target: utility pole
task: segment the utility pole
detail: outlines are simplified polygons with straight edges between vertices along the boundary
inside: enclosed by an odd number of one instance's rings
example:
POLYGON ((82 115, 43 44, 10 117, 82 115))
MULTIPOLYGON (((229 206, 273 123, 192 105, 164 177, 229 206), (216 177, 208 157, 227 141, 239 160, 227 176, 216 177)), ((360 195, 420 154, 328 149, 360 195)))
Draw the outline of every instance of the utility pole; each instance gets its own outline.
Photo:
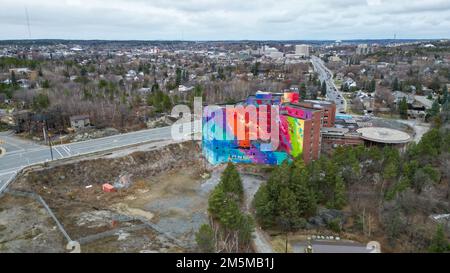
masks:
POLYGON ((288 253, 288 232, 286 232, 285 237, 286 235, 285 242, 285 253, 288 253))
POLYGON ((48 124, 47 125, 47 120, 45 119, 43 128, 43 132, 45 141, 46 143, 48 139, 48 141, 50 151, 51 159, 53 162, 54 158, 53 157, 52 144, 47 132, 48 132, 47 128, 48 124))
POLYGON ((366 235, 365 226, 365 208, 363 209, 363 213, 362 217, 363 219, 362 218, 363 231, 364 235, 366 235))

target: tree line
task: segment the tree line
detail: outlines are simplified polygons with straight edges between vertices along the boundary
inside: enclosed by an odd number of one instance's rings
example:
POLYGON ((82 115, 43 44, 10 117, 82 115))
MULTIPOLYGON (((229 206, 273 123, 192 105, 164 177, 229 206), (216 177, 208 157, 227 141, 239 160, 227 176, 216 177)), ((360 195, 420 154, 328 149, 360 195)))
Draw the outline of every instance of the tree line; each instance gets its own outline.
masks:
POLYGON ((315 215, 318 206, 323 205, 330 208, 341 209, 346 203, 344 178, 338 169, 338 165, 333 160, 329 160, 323 157, 319 160, 306 165, 300 157, 295 159, 292 163, 284 162, 278 167, 274 169, 266 184, 261 186, 255 196, 254 202, 254 206, 256 210, 256 218, 263 228, 277 228, 287 231, 291 231, 304 228, 306 224, 306 219, 315 215))
POLYGON ((210 217, 210 224, 203 224, 196 235, 196 239, 199 249, 204 252, 249 252, 250 248, 251 238, 254 227, 253 218, 242 211, 244 192, 242 181, 236 168, 232 163, 228 163, 227 167, 222 174, 219 184, 215 187, 210 196, 208 202, 208 210, 210 217))
MULTIPOLYGON (((289 232, 304 229, 309 218, 315 216, 318 207, 323 207, 340 210, 349 205, 352 211, 357 209, 355 195, 360 195, 361 185, 365 189, 363 194, 370 194, 372 200, 376 200, 372 207, 376 211, 385 233, 392 242, 396 241, 408 225, 397 223, 406 215, 412 211, 399 211, 395 209, 385 209, 391 205, 405 200, 404 195, 409 193, 420 197, 426 187, 447 187, 446 199, 450 201, 450 185, 442 185, 443 180, 448 182, 448 156, 450 152, 450 133, 448 128, 434 128, 424 135, 419 143, 411 143, 403 154, 398 149, 390 146, 380 147, 376 146, 370 147, 338 147, 330 157, 322 156, 319 160, 306 164, 299 157, 290 162, 286 161, 274 169, 266 184, 261 186, 255 197, 253 204, 256 212, 256 220, 263 228, 289 232), (390 217, 396 213, 398 217, 390 217)), ((439 247, 446 244, 433 243, 439 247)), ((330 230, 341 230, 329 226, 330 230)), ((354 225, 355 229, 358 224, 358 218, 354 225)), ((368 200, 366 195, 362 199, 368 200)))

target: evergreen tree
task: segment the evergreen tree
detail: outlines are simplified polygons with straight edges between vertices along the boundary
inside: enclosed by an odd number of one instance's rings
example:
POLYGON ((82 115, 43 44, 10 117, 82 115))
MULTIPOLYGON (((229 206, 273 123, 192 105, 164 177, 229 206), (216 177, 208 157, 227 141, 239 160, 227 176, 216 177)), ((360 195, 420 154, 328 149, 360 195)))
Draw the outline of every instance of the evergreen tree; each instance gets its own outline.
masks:
POLYGON ((229 161, 226 168, 223 173, 222 173, 220 182, 221 186, 225 192, 229 194, 233 197, 235 201, 241 201, 243 197, 243 188, 242 181, 238 172, 234 164, 230 162, 229 161))
POLYGON ((201 252, 207 253, 211 253, 215 252, 215 244, 214 233, 211 227, 207 224, 203 224, 198 231, 195 236, 197 245, 199 248, 201 252))
POLYGON ((445 85, 442 92, 443 92, 443 104, 449 101, 449 94, 448 90, 447 85, 445 85))
POLYGON ((402 100, 401 99, 398 109, 399 107, 399 113, 401 118, 403 119, 407 119, 408 117, 408 112, 407 114, 408 109, 408 105, 405 97, 403 97, 402 100))
POLYGON ((307 95, 306 91, 307 91, 305 83, 301 83, 299 90, 300 99, 302 99, 302 100, 306 99, 306 95, 307 95))
POLYGON ((259 68, 260 64, 259 62, 255 62, 255 65, 254 63, 251 69, 252 74, 255 76, 257 76, 259 72, 259 68))
POLYGON ((160 90, 159 84, 156 82, 152 85, 151 90, 152 93, 156 92, 160 90))
POLYGON ((295 195, 298 207, 297 210, 300 217, 306 218, 315 214, 317 205, 315 196, 314 191, 310 188, 309 181, 310 176, 308 170, 305 165, 302 159, 298 157, 292 165, 290 187, 295 195))
MULTIPOLYGON (((239 251, 240 247, 248 246, 251 240, 254 227, 253 221, 250 215, 245 214, 240 211, 241 201, 243 194, 243 186, 239 174, 233 164, 229 163, 222 175, 221 180, 211 194, 208 201, 209 205, 208 210, 215 222, 217 222, 221 230, 220 234, 224 234, 220 240, 224 240, 226 245, 226 241, 233 240, 233 244, 237 243, 233 251, 239 251)), ((203 245, 210 246, 208 236, 203 236, 200 241, 203 245)), ((204 231, 200 232, 201 234, 208 233, 204 231)))
POLYGON ((428 119, 429 118, 433 118, 437 116, 439 114, 440 110, 440 106, 437 100, 434 100, 432 105, 431 109, 427 110, 428 119))
POLYGON ((50 84, 49 79, 48 81, 47 79, 43 81, 42 84, 42 88, 46 89, 50 88, 50 84))
POLYGON ((176 70, 176 76, 175 83, 178 88, 179 84, 180 86, 182 82, 182 72, 181 68, 177 67, 176 70))
POLYGON ((239 239, 240 243, 245 244, 251 244, 252 234, 254 230, 254 223, 253 219, 250 215, 246 215, 242 214, 240 218, 238 230, 239 230, 239 239))
POLYGON ((448 240, 447 240, 445 235, 443 226, 440 223, 437 227, 436 232, 431 241, 431 244, 429 248, 429 252, 436 253, 440 253, 445 252, 450 250, 450 246, 448 240))
POLYGON ((337 175, 335 181, 334 198, 333 203, 334 201, 333 207, 336 209, 341 209, 345 206, 346 202, 345 193, 345 186, 344 181, 340 175, 337 175))
POLYGON ((253 206, 255 207, 256 211, 256 218, 263 228, 267 228, 273 226, 275 221, 274 220, 275 208, 274 203, 271 197, 268 192, 267 185, 262 185, 259 189, 255 195, 253 202, 253 206))
POLYGON ((218 77, 220 80, 224 80, 226 79, 226 75, 225 75, 223 67, 219 66, 221 67, 219 67, 217 73, 218 71, 218 77))
POLYGON ((294 193, 290 189, 286 187, 281 187, 280 194, 278 200, 277 208, 279 213, 278 212, 278 216, 277 223, 282 227, 285 232, 292 230, 295 226, 297 222, 299 216, 298 211, 298 204, 297 199, 294 193))
POLYGON ((447 86, 445 85, 443 89, 442 109, 441 115, 443 123, 450 122, 450 98, 447 86))
POLYGON ((218 214, 218 219, 223 228, 226 230, 234 231, 239 229, 242 219, 239 217, 242 217, 238 203, 228 197, 229 198, 226 198, 222 208, 221 209, 219 216, 218 214))
POLYGON ((385 167, 383 171, 383 178, 389 181, 394 180, 398 175, 398 164, 395 162, 389 162, 385 167))
POLYGON ((399 91, 400 89, 399 81, 398 78, 395 78, 392 86, 393 91, 399 91))
POLYGON ((12 69, 10 77, 11 85, 13 86, 17 86, 17 81, 16 76, 14 71, 12 69))
POLYGON ((369 91, 372 93, 376 91, 376 83, 375 79, 372 79, 370 83, 369 91))
POLYGON ((321 87, 321 96, 324 97, 326 96, 327 90, 326 82, 324 81, 323 80, 321 87))
POLYGON ((208 210, 211 215, 216 218, 219 218, 225 203, 226 203, 226 195, 223 189, 219 184, 212 192, 208 200, 208 210))
POLYGON ((189 74, 187 70, 183 70, 183 73, 182 78, 183 82, 187 82, 189 79, 189 74))
POLYGON ((84 66, 80 69, 80 75, 81 77, 85 77, 86 76, 88 71, 87 70, 84 66))
POLYGON ((166 112, 170 111, 170 110, 172 107, 172 103, 170 97, 168 95, 164 94, 163 97, 161 104, 161 107, 162 111, 166 112))

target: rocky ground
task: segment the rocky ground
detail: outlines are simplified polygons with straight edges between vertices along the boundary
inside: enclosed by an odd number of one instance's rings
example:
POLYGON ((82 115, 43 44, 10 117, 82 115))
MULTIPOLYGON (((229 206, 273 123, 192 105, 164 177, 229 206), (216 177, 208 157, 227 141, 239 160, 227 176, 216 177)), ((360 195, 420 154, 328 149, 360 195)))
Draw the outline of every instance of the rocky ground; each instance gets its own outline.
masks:
POLYGON ((114 128, 106 128, 104 129, 87 129, 80 131, 77 132, 69 137, 71 143, 72 142, 77 142, 100 138, 114 135, 119 134, 118 130, 114 128))
POLYGON ((57 228, 55 224, 42 206, 35 200, 23 197, 15 197, 7 195, 0 199, 0 252, 22 252, 26 253, 33 252, 63 252, 65 244, 64 238, 57 228))
MULTIPOLYGON (((13 190, 37 193, 45 200, 72 239, 80 242, 82 252, 186 252, 195 251, 195 233, 199 226, 207 221, 207 197, 217 175, 208 179, 207 170, 198 150, 197 143, 188 142, 181 144, 173 144, 157 150, 131 153, 122 157, 105 157, 77 162, 60 163, 28 172, 18 178, 12 186, 13 190), (114 181, 124 173, 131 174, 131 186, 118 192, 106 193, 102 191, 101 184, 114 181)), ((0 252, 66 252, 65 247, 66 241, 40 204, 31 199, 16 197, 6 193, 0 200, 0 252)))

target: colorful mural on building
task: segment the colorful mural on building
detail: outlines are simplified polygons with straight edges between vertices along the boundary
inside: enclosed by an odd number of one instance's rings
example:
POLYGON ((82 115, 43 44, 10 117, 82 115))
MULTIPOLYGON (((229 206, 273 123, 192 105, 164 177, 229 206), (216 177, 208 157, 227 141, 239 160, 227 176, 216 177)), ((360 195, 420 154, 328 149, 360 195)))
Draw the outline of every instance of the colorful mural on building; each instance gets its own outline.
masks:
POLYGON ((300 156, 303 150, 304 126, 304 120, 288 116, 282 115, 280 118, 280 142, 282 147, 290 156, 295 157, 300 156))
POLYGON ((203 154, 211 164, 218 164, 227 162, 278 165, 285 161, 301 155, 303 150, 304 124, 304 119, 312 118, 312 114, 308 112, 288 105, 299 101, 298 94, 292 93, 274 95, 270 93, 258 93, 254 96, 250 96, 240 107, 250 106, 256 106, 257 123, 253 124, 249 120, 250 110, 246 111, 227 111, 227 107, 221 107, 217 109, 209 109, 206 107, 203 114, 202 143, 203 154), (272 132, 274 126, 278 126, 277 137, 277 143, 276 147, 269 141, 261 139, 262 127, 259 123, 262 111, 266 111, 267 121, 267 132, 272 132), (244 128, 244 138, 238 138, 238 132, 239 128, 244 128), (261 107, 263 105, 268 107, 261 107))

